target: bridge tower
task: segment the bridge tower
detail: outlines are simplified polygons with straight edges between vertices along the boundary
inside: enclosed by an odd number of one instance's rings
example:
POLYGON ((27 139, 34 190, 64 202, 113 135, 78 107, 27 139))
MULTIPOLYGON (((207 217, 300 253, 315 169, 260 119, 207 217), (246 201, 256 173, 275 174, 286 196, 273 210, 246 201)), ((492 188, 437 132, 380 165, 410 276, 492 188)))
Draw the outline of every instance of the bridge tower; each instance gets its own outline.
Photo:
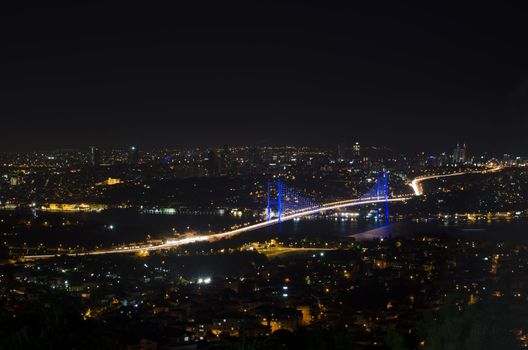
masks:
POLYGON ((278 221, 281 222, 282 211, 283 189, 283 185, 281 181, 275 181, 273 182, 268 182, 267 187, 267 218, 269 222, 271 219, 271 211, 272 207, 277 207, 277 213, 278 221), (276 193, 276 198, 274 201, 272 198, 272 193, 274 189, 276 193))
MULTIPOLYGON (((388 180, 389 176, 387 172, 383 170, 383 171, 378 172, 377 177, 375 190, 377 199, 384 199, 385 222, 387 222, 389 217, 389 208, 388 204, 389 192, 389 184, 388 180)), ((380 214, 378 209, 378 219, 380 214)))

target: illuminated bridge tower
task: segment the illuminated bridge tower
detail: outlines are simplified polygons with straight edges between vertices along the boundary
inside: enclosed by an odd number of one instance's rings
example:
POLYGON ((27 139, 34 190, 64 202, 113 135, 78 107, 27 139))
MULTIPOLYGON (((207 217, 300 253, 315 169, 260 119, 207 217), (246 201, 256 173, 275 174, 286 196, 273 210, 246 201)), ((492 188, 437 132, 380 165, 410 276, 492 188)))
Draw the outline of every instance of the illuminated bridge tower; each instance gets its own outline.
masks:
MULTIPOLYGON (((388 222, 389 216, 389 208, 388 204, 389 192, 389 184, 388 180, 389 176, 386 171, 382 171, 377 173, 376 188, 376 195, 377 199, 384 199, 384 212, 385 210, 384 216, 385 222, 388 222)), ((379 211, 378 209, 378 219, 379 217, 379 211)))
POLYGON ((267 217, 268 221, 271 220, 271 211, 272 207, 277 207, 277 217, 279 222, 281 221, 282 211, 283 184, 279 181, 274 182, 268 182, 267 189, 267 217), (276 194, 276 198, 274 201, 272 198, 272 194, 274 191, 276 194))
MULTIPOLYGON (((388 205, 389 193, 389 176, 388 172, 384 171, 380 171, 376 173, 376 178, 375 185, 360 198, 360 200, 376 200, 384 203, 384 214, 385 222, 387 222, 389 217, 389 209, 388 205)), ((376 217, 379 221, 382 209, 378 208, 376 217)))
POLYGON ((277 216, 279 223, 284 215, 289 215, 313 208, 319 207, 319 205, 296 190, 290 188, 280 181, 276 181, 272 182, 268 182, 267 193, 267 215, 268 221, 271 220, 272 212, 272 208, 276 208, 277 212, 277 216))

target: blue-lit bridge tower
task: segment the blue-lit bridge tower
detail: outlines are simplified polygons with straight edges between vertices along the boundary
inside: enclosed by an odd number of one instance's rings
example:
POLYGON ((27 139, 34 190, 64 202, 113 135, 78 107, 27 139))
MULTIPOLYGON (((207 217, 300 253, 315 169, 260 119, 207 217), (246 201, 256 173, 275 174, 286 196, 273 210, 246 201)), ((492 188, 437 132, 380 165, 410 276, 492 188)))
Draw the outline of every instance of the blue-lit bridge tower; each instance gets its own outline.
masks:
POLYGON ((275 181, 271 182, 268 182, 267 189, 267 219, 271 220, 274 208, 276 208, 276 215, 279 222, 280 222, 283 215, 290 214, 318 206, 318 204, 302 195, 298 192, 290 188, 280 181, 275 181))
MULTIPOLYGON (((389 194, 389 173, 383 170, 376 173, 375 185, 360 198, 360 200, 374 200, 372 199, 380 200, 384 200, 384 217, 386 223, 389 217, 389 208, 388 204, 389 194)), ((377 218, 379 219, 381 216, 381 208, 378 208, 377 218)))
MULTIPOLYGON (((382 172, 378 172, 377 177, 376 183, 377 193, 377 198, 380 199, 385 199, 384 206, 385 214, 384 216, 385 222, 388 222, 389 216, 389 207, 388 203, 389 193, 389 183, 388 179, 389 177, 387 172, 385 171, 380 171, 382 172)), ((379 217, 379 212, 378 214, 378 219, 379 217)))
POLYGON ((268 182, 267 187, 267 217, 268 221, 271 220, 271 211, 273 206, 276 206, 277 210, 277 216, 280 223, 282 212, 282 181, 277 181, 275 182, 268 182), (272 192, 276 192, 275 200, 272 199, 272 192))

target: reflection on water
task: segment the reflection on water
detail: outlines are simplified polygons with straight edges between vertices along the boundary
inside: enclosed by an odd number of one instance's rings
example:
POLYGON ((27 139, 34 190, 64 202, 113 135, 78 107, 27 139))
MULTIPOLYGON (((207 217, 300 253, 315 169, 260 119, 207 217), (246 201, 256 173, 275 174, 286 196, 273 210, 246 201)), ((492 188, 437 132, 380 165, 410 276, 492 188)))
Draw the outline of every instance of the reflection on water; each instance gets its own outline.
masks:
MULTIPOLYGON (((148 238, 157 239, 194 231, 204 234, 208 232, 220 232, 243 220, 228 215, 223 216, 213 215, 196 216, 192 215, 148 215, 126 210, 117 210, 95 214, 91 213, 75 214, 45 214, 49 217, 67 217, 81 222, 83 224, 65 229, 44 229, 36 227, 20 231, 19 235, 12 237, 3 237, 13 242, 26 242, 31 245, 43 242, 50 246, 61 244, 89 247, 96 245, 126 244, 143 241, 148 238)), ((300 240, 343 241, 354 239, 359 240, 394 237, 417 234, 440 235, 482 240, 503 240, 523 243, 528 242, 528 220, 524 219, 505 221, 447 224, 440 222, 418 223, 408 221, 386 224, 379 222, 333 218, 319 218, 310 217, 295 221, 290 221, 235 237, 233 244, 268 240, 272 238, 300 240)), ((255 220, 244 218, 243 221, 255 220)))
POLYGON ((385 226, 376 228, 354 235, 358 240, 365 239, 395 237, 412 234, 445 235, 458 238, 474 240, 508 241, 522 243, 528 243, 528 221, 524 219, 519 219, 510 221, 500 220, 490 222, 474 223, 466 223, 448 224, 441 222, 420 223, 406 222, 400 222, 385 226))
POLYGON ((340 240, 353 237, 357 240, 367 240, 420 234, 421 235, 447 235, 458 238, 482 240, 509 241, 523 243, 528 243, 528 220, 520 219, 507 221, 499 220, 489 222, 448 224, 439 221, 424 223, 405 221, 387 224, 368 221, 338 221, 326 219, 319 220, 303 220, 296 222, 282 223, 280 227, 273 228, 266 233, 280 237, 303 238, 316 238, 328 240, 340 240))

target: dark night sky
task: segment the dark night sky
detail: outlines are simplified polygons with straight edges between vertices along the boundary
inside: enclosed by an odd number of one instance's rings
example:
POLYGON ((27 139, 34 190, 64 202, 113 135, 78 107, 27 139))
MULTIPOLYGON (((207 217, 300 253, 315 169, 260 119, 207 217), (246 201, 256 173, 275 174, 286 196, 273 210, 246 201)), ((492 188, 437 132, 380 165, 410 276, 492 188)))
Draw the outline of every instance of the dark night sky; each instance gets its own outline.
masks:
POLYGON ((439 2, 435 5, 372 1, 372 5, 342 7, 328 2, 285 2, 250 1, 239 3, 217 1, 212 5, 202 1, 180 8, 173 3, 172 8, 151 2, 92 5, 80 2, 63 7, 3 8, 1 12, 0 105, 2 132, 0 150, 47 149, 57 147, 84 147, 92 143, 104 147, 137 144, 143 147, 230 144, 259 144, 276 143, 331 145, 344 141, 386 145, 403 150, 449 150, 457 140, 467 142, 472 149, 528 155, 527 129, 528 95, 528 11, 498 2, 488 8, 482 2, 462 7, 439 2))

